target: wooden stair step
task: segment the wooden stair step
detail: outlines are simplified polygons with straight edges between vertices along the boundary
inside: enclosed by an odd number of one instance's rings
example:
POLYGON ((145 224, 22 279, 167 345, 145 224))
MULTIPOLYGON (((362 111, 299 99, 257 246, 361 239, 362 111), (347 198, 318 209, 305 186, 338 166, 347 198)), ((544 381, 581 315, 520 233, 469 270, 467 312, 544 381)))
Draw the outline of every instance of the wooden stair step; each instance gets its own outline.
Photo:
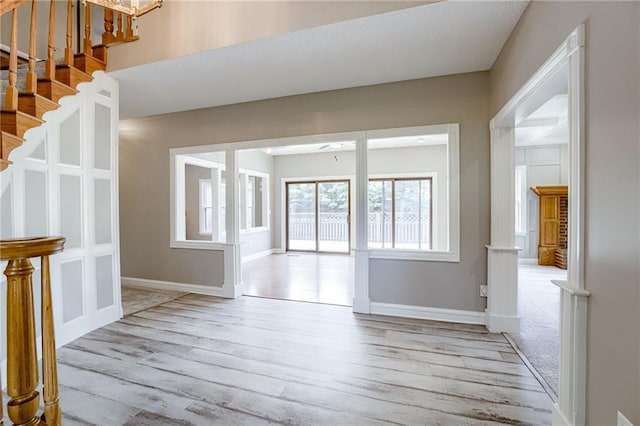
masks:
POLYGON ((74 54, 74 67, 87 74, 90 75, 97 71, 106 71, 106 63, 103 61, 93 56, 87 55, 84 53, 74 54))
POLYGON ((59 104, 43 96, 38 94, 20 93, 18 96, 18 110, 25 113, 38 118, 41 119, 46 112, 54 110, 58 108, 59 104))
POLYGON ((75 67, 62 64, 56 66, 56 80, 74 89, 81 83, 90 82, 94 79, 90 75, 75 67))
POLYGON ((14 164, 10 161, 6 160, 0 158, 0 172, 1 172, 9 167, 9 165, 14 164))
POLYGON ((8 160, 9 155, 12 150, 22 145, 25 140, 21 138, 7 132, 1 130, 0 135, 0 171, 6 169, 12 162, 8 160))
POLYGON ((2 110, 0 113, 0 123, 3 131, 22 138, 27 130, 39 126, 43 123, 43 120, 20 111, 12 111, 2 110))
POLYGON ((37 90, 38 94, 56 103, 58 103, 61 98, 65 96, 72 96, 76 94, 77 90, 59 81, 55 80, 51 80, 44 78, 40 78, 42 79, 38 79, 37 86, 37 90))

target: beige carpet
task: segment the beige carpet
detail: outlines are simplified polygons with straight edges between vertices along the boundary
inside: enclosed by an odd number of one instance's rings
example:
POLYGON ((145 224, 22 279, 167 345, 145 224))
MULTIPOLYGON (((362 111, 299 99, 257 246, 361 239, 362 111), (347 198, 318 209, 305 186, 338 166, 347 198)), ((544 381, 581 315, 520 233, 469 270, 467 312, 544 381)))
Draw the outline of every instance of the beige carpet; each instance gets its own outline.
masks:
POLYGON ((127 316, 176 299, 188 294, 187 292, 180 292, 164 290, 151 290, 122 286, 122 295, 123 315, 127 316))

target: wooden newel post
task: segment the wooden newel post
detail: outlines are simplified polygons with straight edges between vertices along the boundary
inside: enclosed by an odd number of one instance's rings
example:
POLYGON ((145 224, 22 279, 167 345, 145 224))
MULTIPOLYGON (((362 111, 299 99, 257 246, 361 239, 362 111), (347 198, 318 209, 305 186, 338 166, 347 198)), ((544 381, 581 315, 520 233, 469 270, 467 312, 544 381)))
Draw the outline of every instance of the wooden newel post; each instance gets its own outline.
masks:
POLYGON ((52 311, 48 256, 62 251, 65 241, 64 237, 42 237, 5 240, 0 241, 0 260, 7 260, 8 264, 4 272, 7 278, 7 393, 10 399, 7 405, 7 413, 14 425, 29 426, 47 424, 47 426, 61 424, 61 418, 58 399, 53 316, 52 311), (39 384, 38 375, 32 279, 34 269, 29 258, 42 256, 42 300, 43 364, 45 413, 44 422, 37 414, 39 403, 39 394, 36 390, 39 384))
POLYGON ((36 389, 39 383, 38 377, 35 326, 33 300, 32 275, 34 269, 28 259, 24 258, 10 259, 5 272, 7 279, 7 393, 10 398, 7 408, 8 416, 15 425, 35 425, 40 423, 37 414, 39 403, 39 395, 36 389))

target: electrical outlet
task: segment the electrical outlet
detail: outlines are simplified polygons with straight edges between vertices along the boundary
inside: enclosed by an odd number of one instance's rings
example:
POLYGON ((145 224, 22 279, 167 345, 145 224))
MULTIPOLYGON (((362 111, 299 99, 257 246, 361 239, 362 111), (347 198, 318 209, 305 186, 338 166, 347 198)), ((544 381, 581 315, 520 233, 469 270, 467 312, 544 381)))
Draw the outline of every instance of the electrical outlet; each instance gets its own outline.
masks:
POLYGON ((480 288, 480 296, 485 298, 488 297, 488 286, 486 285, 481 285, 480 288))
POLYGON ((634 426, 619 410, 617 413, 617 426, 634 426))

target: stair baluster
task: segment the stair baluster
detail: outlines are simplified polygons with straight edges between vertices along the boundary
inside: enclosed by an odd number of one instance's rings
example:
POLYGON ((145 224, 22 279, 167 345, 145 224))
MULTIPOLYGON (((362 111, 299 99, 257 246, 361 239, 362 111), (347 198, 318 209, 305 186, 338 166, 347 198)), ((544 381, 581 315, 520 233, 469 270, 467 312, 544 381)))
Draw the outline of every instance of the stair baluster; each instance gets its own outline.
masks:
POLYGON ((30 33, 29 48, 28 71, 26 77, 26 93, 31 94, 35 94, 37 89, 37 78, 35 70, 36 56, 36 39, 37 35, 36 14, 36 1, 32 0, 30 20, 30 33))
POLYGON ((67 17, 66 40, 66 44, 64 58, 64 64, 68 66, 74 66, 74 55, 72 47, 73 20, 72 11, 73 3, 72 5, 72 0, 68 0, 67 5, 67 17))
POLYGON ((9 84, 6 90, 5 107, 4 105, 5 110, 12 111, 16 111, 18 107, 18 90, 16 86, 17 80, 17 51, 18 53, 17 43, 18 31, 17 8, 12 9, 12 24, 10 46, 9 73, 8 78, 9 84))
POLYGON ((104 9, 104 32, 102 35, 102 44, 105 45, 115 42, 116 38, 113 33, 114 29, 114 14, 113 10, 109 9, 104 9))
POLYGON ((116 39, 119 43, 124 41, 123 22, 123 16, 122 12, 119 12, 117 18, 117 26, 116 39))
POLYGON ((62 418, 59 404, 55 337, 53 311, 53 307, 49 267, 49 256, 42 256, 41 261, 41 294, 42 299, 41 314, 43 367, 42 365, 43 377, 43 386, 44 416, 47 426, 58 426, 62 424, 62 418))
POLYGON ((50 80, 55 80, 55 13, 55 0, 51 0, 50 3, 49 17, 48 40, 48 53, 46 63, 45 73, 45 77, 50 80))
POLYGON ((92 52, 91 29, 91 14, 90 3, 86 2, 84 5, 85 13, 84 37, 83 46, 83 51, 85 55, 92 56, 92 52))
POLYGON ((130 42, 138 40, 139 38, 136 33, 137 32, 134 27, 135 23, 133 21, 133 17, 128 15, 127 15, 127 26, 125 34, 124 42, 130 42))

